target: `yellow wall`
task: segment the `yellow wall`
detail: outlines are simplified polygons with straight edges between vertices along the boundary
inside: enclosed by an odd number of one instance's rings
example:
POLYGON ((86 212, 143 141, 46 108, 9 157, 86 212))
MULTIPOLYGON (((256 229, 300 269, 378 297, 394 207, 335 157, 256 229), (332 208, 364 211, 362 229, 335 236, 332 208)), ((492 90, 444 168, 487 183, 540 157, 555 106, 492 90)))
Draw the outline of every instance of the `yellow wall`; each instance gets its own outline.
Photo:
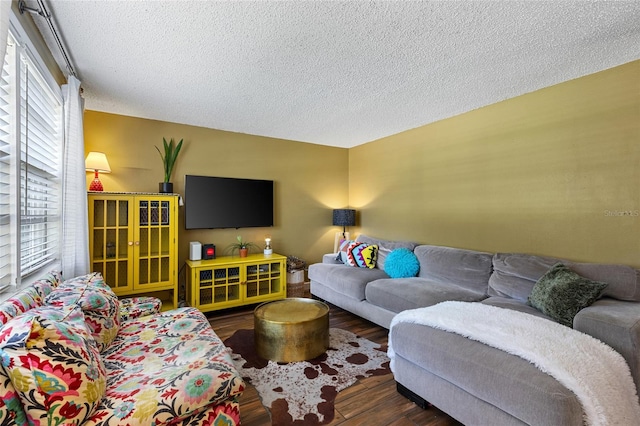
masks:
MULTIPOLYGON (((401 239, 491 251, 517 251, 550 255, 585 261, 617 262, 640 266, 640 60, 628 64, 538 91, 347 150, 88 111, 85 115, 85 151, 99 150, 107 153, 114 173, 101 177, 108 191, 155 191, 162 177, 161 162, 153 145, 160 145, 163 137, 185 138, 185 146, 173 176, 176 192, 183 192, 184 174, 196 174, 267 179, 276 181, 276 225, 272 228, 225 230, 186 231, 180 224, 180 263, 187 257, 188 241, 214 242, 221 250, 239 235, 256 242, 271 233, 276 252, 297 255, 313 262, 332 248, 335 228, 331 226, 331 209, 349 206, 358 209, 358 226, 350 231, 391 239, 401 239)), ((19 14, 15 0, 12 7, 59 83, 65 79, 45 45, 29 14, 19 14)))
POLYGON ((187 257, 188 241, 215 242, 219 252, 239 234, 250 241, 261 241, 267 233, 273 237, 275 252, 294 255, 315 263, 332 248, 336 228, 331 226, 331 209, 349 206, 358 210, 358 225, 350 231, 390 239, 410 239, 418 242, 497 252, 526 252, 586 261, 613 262, 640 266, 640 92, 640 61, 635 62, 548 88, 363 145, 348 150, 89 111, 85 115, 85 149, 106 151, 114 173, 101 177, 108 191, 155 191, 162 176, 162 165, 154 145, 160 146, 163 136, 186 140, 173 177, 176 192, 182 193, 185 173, 276 180, 276 227, 258 229, 185 231, 182 220, 180 226, 180 263, 187 257))
MULTIPOLYGON (((274 252, 287 255, 294 255, 311 262, 318 262, 324 253, 332 251, 336 227, 331 226, 333 208, 346 207, 348 202, 348 151, 345 149, 235 133, 177 124, 90 111, 85 111, 85 151, 103 151, 107 156, 113 173, 100 175, 106 191, 143 192, 157 192, 164 175, 160 157, 154 146, 162 147, 162 138, 185 139, 173 173, 174 192, 184 194, 184 178, 186 174, 274 180, 275 227, 214 230, 185 230, 182 216, 179 225, 179 261, 181 266, 188 255, 189 240, 215 244, 219 254, 240 235, 246 240, 263 245, 265 236, 271 235, 274 252)), ((87 186, 93 178, 92 173, 87 173, 87 186)))
POLYGON ((640 85, 640 60, 628 64, 541 90, 438 122, 353 148, 349 152, 349 202, 359 213, 359 231, 383 238, 412 240, 424 243, 491 251, 535 253, 586 261, 615 262, 640 267, 640 85))

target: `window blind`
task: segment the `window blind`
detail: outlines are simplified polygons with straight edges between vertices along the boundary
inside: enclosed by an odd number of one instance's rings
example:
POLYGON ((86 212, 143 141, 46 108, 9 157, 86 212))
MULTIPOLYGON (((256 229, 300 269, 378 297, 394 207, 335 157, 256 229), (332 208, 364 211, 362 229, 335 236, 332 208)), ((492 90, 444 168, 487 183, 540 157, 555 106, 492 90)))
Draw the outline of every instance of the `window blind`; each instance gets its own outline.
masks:
POLYGON ((60 91, 50 75, 44 75, 41 70, 48 72, 39 59, 30 53, 34 51, 22 30, 18 29, 19 39, 12 24, 10 31, 0 79, 0 292, 18 288, 27 276, 37 276, 36 272, 44 271, 45 266, 59 259, 60 243, 60 232, 62 125, 62 100, 60 91))
POLYGON ((54 260, 57 256, 60 238, 59 214, 60 172, 60 128, 61 106, 60 102, 48 87, 32 62, 26 56, 21 58, 20 113, 20 139, 21 143, 20 176, 20 234, 21 238, 20 251, 20 268, 21 276, 27 275, 45 264, 54 260))
POLYGON ((12 254, 11 227, 11 137, 12 131, 10 110, 11 98, 12 76, 9 71, 9 64, 16 59, 14 46, 10 36, 0 76, 0 293, 12 285, 12 254))

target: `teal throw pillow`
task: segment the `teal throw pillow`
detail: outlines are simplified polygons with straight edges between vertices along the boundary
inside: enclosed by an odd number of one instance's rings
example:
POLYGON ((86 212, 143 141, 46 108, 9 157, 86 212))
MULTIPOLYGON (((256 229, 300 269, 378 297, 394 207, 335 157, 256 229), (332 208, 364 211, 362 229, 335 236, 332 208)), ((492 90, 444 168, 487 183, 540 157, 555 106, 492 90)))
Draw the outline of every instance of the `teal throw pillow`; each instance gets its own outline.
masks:
POLYGON ((384 265, 384 271, 392 278, 403 278, 414 277, 418 274, 420 266, 419 262, 415 254, 410 250, 406 248, 399 248, 392 251, 387 255, 384 265))
POLYGON ((528 304, 534 307, 563 325, 572 327, 574 318, 580 310, 593 304, 601 294, 607 284, 585 278, 572 271, 563 264, 559 263, 551 268, 536 282, 528 299, 528 304))

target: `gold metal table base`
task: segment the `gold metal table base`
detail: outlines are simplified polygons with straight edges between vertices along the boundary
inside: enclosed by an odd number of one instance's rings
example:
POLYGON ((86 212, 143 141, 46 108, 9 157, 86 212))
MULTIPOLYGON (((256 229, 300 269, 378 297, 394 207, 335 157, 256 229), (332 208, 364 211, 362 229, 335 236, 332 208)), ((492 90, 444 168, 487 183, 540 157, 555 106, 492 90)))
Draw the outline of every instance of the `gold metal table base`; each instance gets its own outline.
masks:
POLYGON ((292 362, 312 359, 324 353, 329 348, 329 307, 324 303, 316 300, 305 298, 288 298, 281 300, 263 303, 254 309, 254 335, 256 352, 262 358, 280 362, 292 362))

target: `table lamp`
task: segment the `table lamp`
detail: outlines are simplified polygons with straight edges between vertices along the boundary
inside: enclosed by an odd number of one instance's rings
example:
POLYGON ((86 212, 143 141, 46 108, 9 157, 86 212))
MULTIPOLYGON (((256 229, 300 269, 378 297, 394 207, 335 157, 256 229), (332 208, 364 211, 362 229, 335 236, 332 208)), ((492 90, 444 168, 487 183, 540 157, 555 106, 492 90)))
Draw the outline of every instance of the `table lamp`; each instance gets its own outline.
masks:
POLYGON ((346 230, 346 226, 355 226, 355 209, 333 209, 333 226, 343 226, 342 234, 336 232, 336 237, 334 243, 334 252, 337 252, 340 242, 349 238, 349 234, 346 230))
POLYGON ((91 171, 95 172, 95 176, 93 181, 91 183, 89 189, 91 191, 103 191, 103 186, 99 179, 99 172, 106 173, 110 173, 111 171, 107 158, 105 154, 101 152, 89 152, 85 160, 85 165, 86 171, 91 171))
POLYGON ((263 252, 265 255, 269 255, 273 254, 273 250, 271 246, 271 237, 266 237, 265 240, 265 247, 263 252))

